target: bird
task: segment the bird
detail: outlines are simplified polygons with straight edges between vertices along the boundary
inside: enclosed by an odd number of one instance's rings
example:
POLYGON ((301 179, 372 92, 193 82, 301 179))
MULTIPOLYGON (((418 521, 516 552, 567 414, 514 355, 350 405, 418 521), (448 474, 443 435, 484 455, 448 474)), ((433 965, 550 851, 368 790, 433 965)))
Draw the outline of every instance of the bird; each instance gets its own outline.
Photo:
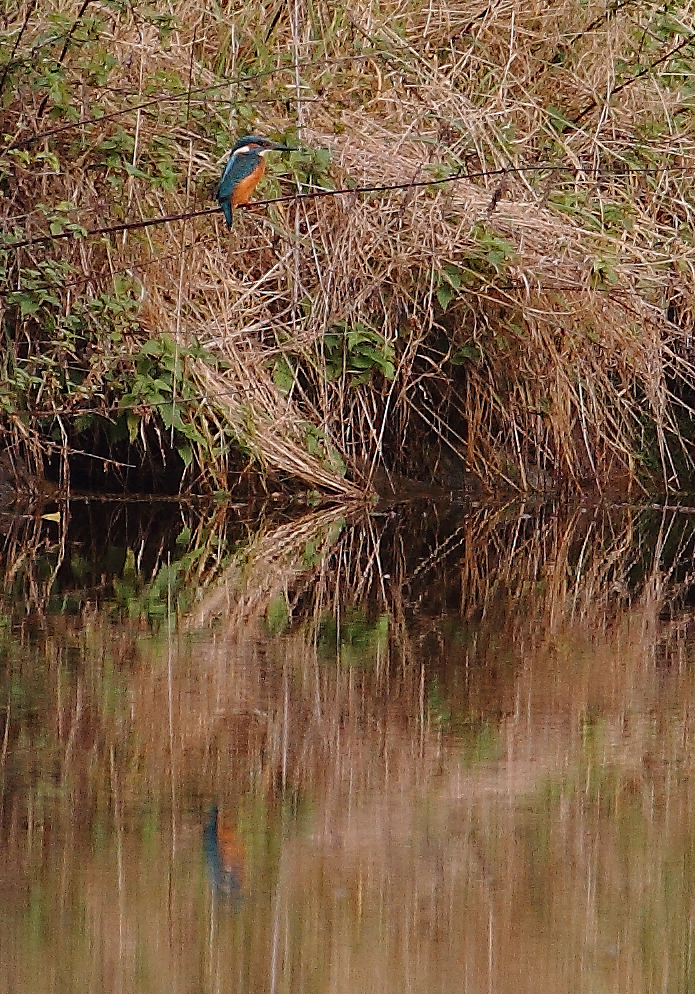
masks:
POLYGON ((213 889, 232 898, 239 898, 243 896, 246 873, 246 853, 244 843, 239 837, 236 826, 230 816, 219 811, 216 803, 210 809, 209 818, 204 830, 204 849, 213 889))
POLYGON ((238 206, 249 202, 251 194, 265 172, 265 155, 271 151, 289 152, 295 149, 262 136, 246 135, 238 140, 234 146, 216 189, 216 198, 224 214, 228 230, 232 227, 233 220, 232 211, 238 206))

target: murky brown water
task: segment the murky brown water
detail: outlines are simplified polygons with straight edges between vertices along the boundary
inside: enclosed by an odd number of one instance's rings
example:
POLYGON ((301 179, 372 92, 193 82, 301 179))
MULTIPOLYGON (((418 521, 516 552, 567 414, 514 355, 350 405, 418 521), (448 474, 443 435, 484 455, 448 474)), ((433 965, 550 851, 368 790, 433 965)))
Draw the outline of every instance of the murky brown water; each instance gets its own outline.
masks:
POLYGON ((668 992, 695 989, 695 681, 693 628, 695 515, 655 509, 459 508, 407 507, 368 517, 330 510, 259 528, 223 508, 206 513, 172 507, 151 516, 75 505, 59 522, 32 517, 5 522, 4 580, 0 621, 0 991, 16 994, 71 992, 452 992, 668 992))

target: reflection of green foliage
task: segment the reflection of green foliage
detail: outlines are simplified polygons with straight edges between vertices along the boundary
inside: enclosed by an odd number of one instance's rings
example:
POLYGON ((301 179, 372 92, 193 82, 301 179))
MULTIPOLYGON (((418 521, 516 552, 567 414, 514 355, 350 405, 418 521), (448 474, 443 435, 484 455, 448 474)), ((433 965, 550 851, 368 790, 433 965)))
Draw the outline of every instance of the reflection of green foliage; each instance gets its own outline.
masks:
POLYGON ((428 689, 428 699, 427 703, 429 716, 431 721, 443 727, 448 726, 451 720, 451 709, 448 703, 441 693, 438 681, 435 676, 428 689))
POLYGON ((43 888, 39 883, 35 882, 31 887, 28 905, 26 913, 26 922, 27 936, 30 946, 35 949, 41 948, 47 928, 50 922, 50 915, 47 905, 47 898, 43 888))
POLYGON ((462 762, 467 766, 499 759, 503 752, 498 727, 490 721, 481 720, 475 722, 471 722, 459 732, 462 743, 462 762))
POLYGON ((587 711, 583 718, 581 728, 583 745, 587 755, 596 752, 601 745, 602 736, 602 732, 605 728, 605 721, 597 714, 587 711))
POLYGON ((161 830, 161 812, 156 805, 151 803, 144 808, 141 827, 142 838, 144 847, 147 851, 152 852, 155 850, 157 840, 161 830))
POLYGON ((303 565, 307 568, 314 567, 320 565, 325 555, 325 550, 333 544, 340 534, 345 526, 345 518, 341 517, 335 520, 325 534, 311 538, 305 544, 302 559, 303 565))
POLYGON ((384 612, 372 621, 368 620, 364 612, 359 609, 350 609, 338 620, 335 615, 327 615, 322 619, 319 631, 318 644, 322 654, 330 658, 337 658, 343 666, 368 668, 374 664, 378 654, 385 651, 388 645, 389 627, 389 616, 384 612))
POLYGON ((289 611, 286 598, 284 594, 280 594, 270 600, 267 607, 264 621, 267 633, 272 636, 280 634, 286 629, 289 621, 289 611))
POLYGON ((189 571, 204 552, 204 548, 197 548, 187 553, 175 561, 160 566, 155 575, 149 579, 142 576, 137 567, 133 550, 127 550, 125 561, 121 575, 113 579, 113 587, 117 606, 124 608, 130 618, 145 618, 154 623, 165 621, 169 615, 185 609, 194 595, 194 591, 189 582, 189 571))
POLYGON ((270 887, 276 878, 281 849, 283 812, 270 805, 268 795, 253 789, 241 797, 237 803, 236 829, 243 844, 246 875, 257 889, 263 882, 270 887))

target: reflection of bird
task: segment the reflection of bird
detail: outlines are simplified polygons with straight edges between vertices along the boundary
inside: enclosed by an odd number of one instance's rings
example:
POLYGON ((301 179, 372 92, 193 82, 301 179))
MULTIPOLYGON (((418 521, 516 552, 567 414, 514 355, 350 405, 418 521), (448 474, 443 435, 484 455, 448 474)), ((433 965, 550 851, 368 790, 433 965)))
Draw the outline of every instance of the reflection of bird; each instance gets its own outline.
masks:
POLYGON ((248 203, 254 189, 262 177, 265 170, 264 156, 271 151, 294 151, 289 147, 272 141, 264 137, 250 135, 240 138, 233 148, 216 190, 216 197, 224 214, 228 228, 232 227, 232 210, 239 205, 248 203))
POLYGON ((245 853, 243 844, 239 838, 235 826, 227 819, 219 814, 218 806, 214 805, 211 809, 209 819, 204 831, 204 849, 214 889, 236 899, 242 897, 245 875, 245 853))

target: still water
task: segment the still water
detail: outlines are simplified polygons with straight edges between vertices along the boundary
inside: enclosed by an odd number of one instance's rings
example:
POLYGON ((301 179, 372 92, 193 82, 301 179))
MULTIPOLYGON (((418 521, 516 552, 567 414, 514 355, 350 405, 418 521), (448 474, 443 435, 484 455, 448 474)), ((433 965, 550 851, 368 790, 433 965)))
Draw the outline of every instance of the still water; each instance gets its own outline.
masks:
POLYGON ((412 505, 368 513, 344 508, 307 511, 282 520, 264 509, 111 506, 74 502, 52 516, 18 515, 4 520, 0 620, 0 991, 10 994, 208 992, 428 992, 677 992, 695 990, 695 739, 694 594, 695 515, 676 508, 412 505))

